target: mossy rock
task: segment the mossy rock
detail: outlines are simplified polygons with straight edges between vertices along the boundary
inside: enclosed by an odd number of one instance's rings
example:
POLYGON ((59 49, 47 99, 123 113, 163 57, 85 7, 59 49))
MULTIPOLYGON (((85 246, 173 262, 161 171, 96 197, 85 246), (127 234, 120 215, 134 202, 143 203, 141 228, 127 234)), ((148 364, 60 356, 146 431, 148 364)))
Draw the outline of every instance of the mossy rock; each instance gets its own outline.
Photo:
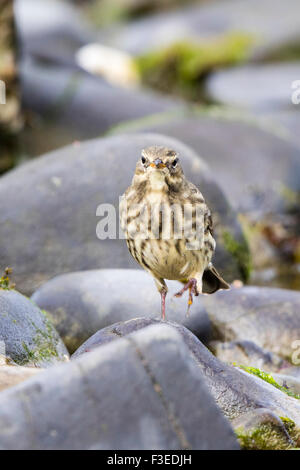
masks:
POLYGON ((251 36, 241 33, 232 33, 212 39, 198 42, 187 41, 177 42, 165 48, 149 52, 136 58, 136 64, 143 83, 164 92, 182 96, 188 99, 199 101, 199 99, 204 98, 203 88, 203 79, 211 72, 221 67, 232 66, 242 62, 248 58, 252 41, 251 36))
POLYGON ((38 367, 46 367, 55 363, 68 360, 68 353, 63 343, 55 329, 45 313, 38 308, 33 302, 15 290, 0 287, 0 338, 1 354, 4 354, 8 359, 19 365, 27 365, 38 367))
POLYGON ((280 419, 276 414, 267 409, 260 409, 248 412, 231 422, 241 446, 245 450, 290 450, 298 445, 298 439, 293 431, 295 428, 295 424, 290 418, 284 418, 280 419))

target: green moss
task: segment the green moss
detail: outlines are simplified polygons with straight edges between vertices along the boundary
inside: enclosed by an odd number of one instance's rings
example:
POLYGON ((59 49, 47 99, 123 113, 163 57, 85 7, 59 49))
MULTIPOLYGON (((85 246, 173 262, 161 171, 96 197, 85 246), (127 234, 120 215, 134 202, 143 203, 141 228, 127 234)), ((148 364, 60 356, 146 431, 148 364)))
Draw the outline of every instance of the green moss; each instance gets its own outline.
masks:
POLYGON ((6 268, 2 277, 0 277, 0 289, 7 290, 9 290, 14 289, 15 285, 16 284, 11 284, 10 276, 12 272, 12 269, 10 268, 6 268))
POLYGON ((242 449, 247 450, 288 450, 294 447, 289 442, 287 438, 279 428, 273 424, 269 423, 265 423, 253 428, 249 430, 245 430, 243 426, 236 428, 235 432, 240 444, 242 449))
POLYGON ((202 81, 208 74, 216 69, 234 65, 243 62, 248 58, 253 42, 253 38, 248 34, 235 32, 227 34, 217 38, 200 42, 183 41, 174 43, 168 47, 161 50, 147 53, 136 58, 136 63, 142 82, 164 92, 176 94, 192 100, 199 100, 199 98, 204 98, 202 90, 202 81))
POLYGON ((291 438, 295 443, 297 447, 298 449, 300 445, 300 431, 298 427, 297 429, 296 423, 291 419, 287 417, 280 417, 281 420, 284 425, 286 430, 291 438))
POLYGON ((252 367, 248 366, 240 365, 238 367, 253 375, 254 375, 274 386, 276 388, 287 394, 289 396, 298 399, 300 399, 300 395, 296 394, 292 392, 287 388, 278 384, 274 379, 271 374, 265 372, 257 368, 252 367))
POLYGON ((39 329, 33 321, 32 324, 36 331, 36 333, 32 341, 34 346, 31 348, 25 343, 23 341, 22 346, 25 352, 25 356, 15 358, 15 362, 19 365, 24 365, 30 363, 36 364, 40 364, 44 362, 51 362, 54 358, 58 358, 58 353, 56 348, 58 343, 58 338, 54 329, 50 321, 46 315, 46 312, 42 311, 45 316, 45 330, 39 329))
POLYGON ((235 240, 231 233, 227 231, 223 231, 223 241, 225 249, 235 258, 237 262, 240 269, 243 280, 245 281, 249 280, 252 268, 251 257, 248 244, 246 240, 239 242, 235 240))

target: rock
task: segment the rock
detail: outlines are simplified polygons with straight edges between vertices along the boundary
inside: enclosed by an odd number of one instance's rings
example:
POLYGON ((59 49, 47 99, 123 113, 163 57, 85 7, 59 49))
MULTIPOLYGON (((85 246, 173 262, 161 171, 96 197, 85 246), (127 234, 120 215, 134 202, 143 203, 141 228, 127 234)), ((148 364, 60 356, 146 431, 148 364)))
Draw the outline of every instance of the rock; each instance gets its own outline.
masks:
POLYGON ((300 10, 298 0, 290 0, 288 10, 281 0, 245 0, 241 3, 234 0, 223 2, 216 1, 200 5, 193 5, 170 12, 156 14, 128 23, 123 26, 119 25, 111 29, 110 33, 100 33, 100 37, 109 44, 135 54, 140 54, 155 49, 160 50, 171 43, 186 40, 197 41, 223 34, 237 31, 249 34, 253 39, 253 50, 252 54, 254 58, 263 58, 282 47, 297 43, 299 39, 299 29, 298 18, 300 10))
POLYGON ((30 378, 40 372, 40 369, 27 367, 17 366, 6 366, 0 365, 0 391, 5 389, 16 385, 30 378))
POLYGON ((233 106, 241 107, 255 111, 266 112, 282 110, 292 110, 295 106, 292 101, 292 94, 298 91, 292 89, 292 84, 300 74, 300 64, 295 62, 291 63, 246 65, 226 70, 221 70, 211 75, 207 81, 206 88, 209 97, 216 102, 233 106))
POLYGON ((51 64, 41 65, 31 60, 26 59, 20 65, 20 76, 22 91, 23 105, 26 109, 34 112, 51 125, 64 126, 65 145, 71 143, 73 139, 80 140, 98 136, 113 126, 129 119, 135 119, 166 111, 170 112, 184 108, 181 102, 160 95, 150 91, 113 86, 101 78, 94 76, 75 67, 51 64))
POLYGON ((225 295, 221 292, 211 296, 203 297, 203 303, 211 320, 213 325, 214 339, 224 341, 252 341, 261 348, 275 354, 293 364, 293 356, 296 355, 295 343, 300 337, 300 318, 298 313, 300 306, 300 292, 281 289, 248 286, 238 289, 232 289, 225 295))
MULTIPOLYGON (((138 317, 160 318, 160 296, 156 289, 152 277, 144 271, 132 269, 104 269, 98 270, 70 273, 56 277, 43 285, 32 295, 32 300, 41 308, 47 311, 56 328, 70 352, 74 352, 82 343, 99 330, 115 323, 138 317)), ((210 335, 210 323, 207 315, 202 306, 201 299, 197 298, 190 310, 190 316, 186 318, 187 304, 187 297, 174 298, 173 294, 181 288, 181 284, 175 281, 167 281, 169 289, 166 305, 167 318, 185 325, 204 342, 208 342, 210 335)))
POLYGON ((107 137, 73 145, 47 155, 14 170, 1 178, 0 197, 0 241, 1 263, 14 269, 14 279, 20 291, 31 293, 44 282, 58 274, 66 272, 98 268, 117 268, 138 267, 129 253, 124 239, 119 239, 116 209, 119 203, 119 197, 130 184, 134 173, 135 165, 143 148, 155 144, 173 147, 180 153, 186 176, 201 189, 214 215, 217 246, 214 263, 229 282, 233 279, 246 277, 248 268, 247 247, 239 224, 223 193, 213 179, 202 160, 189 148, 177 140, 157 134, 138 134, 107 137), (99 222, 105 223, 108 209, 110 217, 110 239, 98 240, 96 234, 99 230, 99 222), (96 210, 101 204, 107 204, 99 209, 103 210, 102 215, 96 210), (114 221, 117 227, 115 240, 114 221))
MULTIPOLYGON (((284 424, 288 423, 292 430, 289 434, 296 446, 300 446, 300 402, 277 388, 261 378, 235 367, 225 364, 215 357, 211 353, 191 332, 181 325, 169 322, 167 324, 176 329, 183 339, 205 377, 207 386, 225 415, 232 421, 250 411, 254 410, 267 409, 281 419, 284 424)), ((134 332, 152 324, 158 323, 157 320, 140 318, 118 323, 98 332, 83 345, 79 349, 72 357, 77 360, 79 356, 85 357, 97 350, 103 344, 126 337, 134 332)))
POLYGON ((41 3, 31 0, 17 0, 15 3, 15 19, 20 43, 23 53, 32 55, 39 59, 44 59, 61 60, 59 61, 74 63, 73 55, 78 48, 92 39, 93 35, 83 18, 75 8, 65 1, 49 0, 45 0, 41 3))
MULTIPOLYGON (((161 324, 161 321, 158 319, 141 317, 139 318, 135 318, 125 321, 121 321, 114 324, 110 325, 105 328, 101 329, 94 334, 78 348, 72 356, 73 359, 87 352, 91 352, 96 348, 114 340, 127 335, 151 325, 161 324)), ((183 331, 185 331, 185 326, 183 330, 179 327, 181 326, 173 321, 166 322, 173 327, 175 327, 184 337, 183 331)))
POLYGON ((194 149, 203 160, 208 163, 216 179, 233 207, 242 212, 254 211, 264 214, 281 210, 286 210, 289 203, 285 198, 283 189, 287 188, 292 192, 300 193, 300 170, 299 151, 297 147, 286 139, 273 132, 274 128, 263 124, 257 119, 244 115, 218 110, 209 112, 200 112, 159 116, 147 121, 139 120, 116 128, 114 132, 156 132, 177 138, 194 149))
POLYGON ((34 303, 18 292, 14 290, 0 288, 0 341, 1 353, 19 365, 32 365, 36 367, 46 367, 54 364, 60 361, 66 361, 69 357, 66 349, 58 334, 44 312, 41 311, 34 303))
POLYGON ((207 389, 202 375, 179 335, 174 329, 163 325, 156 325, 102 347, 67 364, 53 368, 12 389, 2 392, 0 396, 0 449, 107 449, 111 450, 138 449, 237 449, 238 445, 229 424, 217 407, 207 389))
POLYGON ((233 425, 241 446, 245 450, 286 450, 294 447, 294 442, 287 432, 286 425, 273 413, 269 410, 261 408, 257 410, 251 411, 232 421, 232 425, 233 425))
POLYGON ((300 145, 299 122, 299 105, 295 105, 293 110, 284 111, 284 110, 274 111, 266 113, 262 112, 261 114, 257 113, 260 116, 269 124, 273 126, 278 132, 281 132, 284 138, 295 144, 299 147, 300 145))
POLYGON ((231 342, 211 341, 209 344, 209 348, 218 359, 229 364, 234 364, 253 367, 255 368, 262 369, 267 372, 277 372, 284 368, 289 367, 289 363, 277 355, 268 351, 264 350, 253 342, 246 340, 240 340, 231 342))

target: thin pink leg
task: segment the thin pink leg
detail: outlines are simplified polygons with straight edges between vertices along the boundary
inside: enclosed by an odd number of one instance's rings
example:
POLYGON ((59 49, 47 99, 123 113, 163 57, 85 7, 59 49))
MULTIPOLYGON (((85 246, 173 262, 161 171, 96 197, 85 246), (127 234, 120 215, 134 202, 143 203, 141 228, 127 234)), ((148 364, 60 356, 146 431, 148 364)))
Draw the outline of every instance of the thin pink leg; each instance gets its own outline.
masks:
POLYGON ((165 304, 167 292, 164 290, 162 290, 161 293, 161 317, 164 322, 166 318, 165 315, 165 304))

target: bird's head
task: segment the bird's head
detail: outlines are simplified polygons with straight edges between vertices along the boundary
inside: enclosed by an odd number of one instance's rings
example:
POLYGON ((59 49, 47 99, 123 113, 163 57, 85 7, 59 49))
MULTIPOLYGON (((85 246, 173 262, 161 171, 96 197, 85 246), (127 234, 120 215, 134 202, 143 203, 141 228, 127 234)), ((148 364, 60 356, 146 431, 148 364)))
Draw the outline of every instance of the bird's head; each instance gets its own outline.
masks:
POLYGON ((179 160, 178 154, 173 150, 165 147, 157 146, 152 146, 142 150, 141 157, 137 163, 136 168, 136 172, 135 174, 144 179, 148 179, 150 181, 157 181, 165 182, 169 184, 174 184, 179 183, 183 176, 183 172, 179 160))

